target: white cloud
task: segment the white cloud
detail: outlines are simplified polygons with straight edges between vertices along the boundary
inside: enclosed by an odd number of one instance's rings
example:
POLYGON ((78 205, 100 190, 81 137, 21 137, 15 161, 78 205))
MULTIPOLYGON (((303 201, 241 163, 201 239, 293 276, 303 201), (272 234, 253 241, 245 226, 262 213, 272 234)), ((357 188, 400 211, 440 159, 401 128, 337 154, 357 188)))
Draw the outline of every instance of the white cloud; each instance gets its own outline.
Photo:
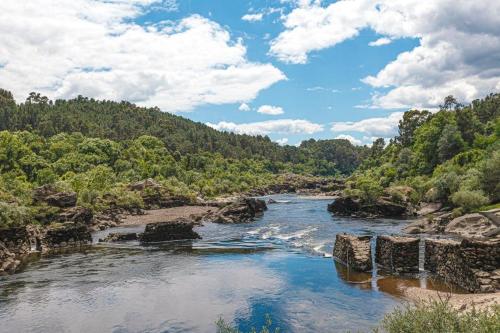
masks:
POLYGON ((242 17, 242 21, 243 20, 251 22, 261 21, 263 18, 263 13, 256 13, 254 14, 246 14, 242 17))
POLYGON ((280 145, 282 145, 282 146, 287 144, 289 140, 288 138, 282 138, 275 141, 280 145))
POLYGON ((259 107, 257 111, 259 113, 270 115, 279 115, 284 114, 284 110, 281 107, 269 105, 263 105, 259 107))
POLYGON ((250 111, 251 109, 249 105, 245 103, 242 103, 238 108, 238 110, 243 111, 250 111))
POLYGON ((368 43, 369 46, 381 46, 390 44, 393 41, 389 38, 384 37, 368 43))
POLYGON ((395 112, 386 117, 381 117, 364 119, 356 122, 337 122, 332 125, 331 130, 334 132, 358 132, 370 137, 392 137, 396 135, 398 131, 398 123, 402 118, 404 112, 395 112))
POLYGON ((234 132, 239 134, 260 135, 267 135, 272 133, 287 134, 312 134, 323 131, 323 126, 319 124, 313 123, 306 120, 296 119, 282 119, 278 120, 272 120, 260 122, 238 124, 231 122, 220 122, 216 124, 210 123, 205 123, 209 126, 217 130, 234 132))
POLYGON ((373 106, 385 108, 434 107, 441 103, 445 95, 454 94, 462 103, 500 90, 500 2, 485 0, 470 1, 464 0, 439 0, 423 2, 419 0, 355 0, 349 1, 341 0, 323 7, 320 3, 304 2, 284 17, 285 30, 278 37, 271 41, 270 53, 282 61, 294 63, 307 63, 309 53, 315 51, 334 46, 348 39, 356 37, 362 29, 369 28, 383 37, 370 45, 381 45, 390 40, 401 38, 417 38, 421 44, 412 50, 399 54, 397 58, 376 74, 365 78, 363 82, 377 88, 389 88, 386 93, 374 95, 371 102, 373 106))
POLYGON ((71 98, 80 94, 100 99, 127 100, 143 105, 158 106, 165 111, 188 111, 199 105, 246 102, 255 98, 259 92, 277 82, 286 78, 282 72, 271 64, 253 63, 246 58, 246 49, 241 40, 233 40, 227 30, 211 20, 195 15, 173 22, 168 21, 141 26, 132 21, 152 8, 169 6, 173 1, 146 0, 114 1, 96 0, 31 0, 21 4, 15 0, 2 0, 0 4, 0 13, 9 13, 0 19, 0 63, 4 65, 0 70, 0 86, 13 91, 18 100, 24 100, 30 91, 38 91, 52 98, 71 98))
POLYGON ((357 145, 358 146, 363 145, 363 142, 361 140, 357 139, 350 135, 342 134, 337 136, 336 135, 335 139, 344 139, 350 141, 353 145, 357 145))
POLYGON ((326 90, 326 88, 319 86, 313 86, 315 87, 310 87, 305 90, 309 91, 319 91, 326 90))

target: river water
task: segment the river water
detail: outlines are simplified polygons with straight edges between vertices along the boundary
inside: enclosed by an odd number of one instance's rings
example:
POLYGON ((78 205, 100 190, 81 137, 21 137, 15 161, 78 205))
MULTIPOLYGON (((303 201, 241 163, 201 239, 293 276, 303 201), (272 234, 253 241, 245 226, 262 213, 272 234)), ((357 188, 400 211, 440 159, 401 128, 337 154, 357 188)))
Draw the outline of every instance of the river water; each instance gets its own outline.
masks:
MULTIPOLYGON (((402 302, 401 288, 408 285, 438 288, 443 287, 425 278, 403 279, 384 277, 375 274, 352 274, 331 259, 335 235, 340 232, 350 232, 358 234, 379 234, 398 233, 407 222, 394 220, 365 220, 333 217, 325 210, 329 201, 291 195, 272 196, 279 203, 270 205, 264 216, 253 223, 236 225, 207 224, 195 229, 204 239, 191 242, 171 242, 153 246, 141 246, 136 242, 108 245, 98 245, 86 251, 46 257, 31 262, 19 273, 9 276, 0 277, 0 332, 215 332, 215 321, 220 317, 244 330, 263 325, 266 313, 272 317, 274 326, 280 327, 281 332, 324 332, 369 331, 386 313, 402 302)), ((95 239, 104 236, 110 230, 94 235, 95 239)), ((125 229, 139 231, 143 226, 125 229)))

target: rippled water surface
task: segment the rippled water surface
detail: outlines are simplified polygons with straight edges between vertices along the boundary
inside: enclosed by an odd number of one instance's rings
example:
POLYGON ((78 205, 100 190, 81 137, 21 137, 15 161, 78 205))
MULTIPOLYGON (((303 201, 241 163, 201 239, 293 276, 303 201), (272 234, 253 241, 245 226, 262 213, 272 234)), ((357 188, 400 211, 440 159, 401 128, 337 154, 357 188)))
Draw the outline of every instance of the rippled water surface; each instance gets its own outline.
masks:
MULTIPOLYGON (((378 277, 374 274, 352 274, 333 261, 331 254, 336 233, 345 231, 361 234, 398 233, 406 222, 390 220, 365 220, 334 218, 326 210, 327 201, 285 195, 273 197, 280 202, 270 206, 265 215, 254 223, 241 225, 225 225, 207 224, 196 229, 204 239, 191 242, 174 242, 145 247, 133 242, 105 246, 98 245, 84 253, 73 253, 43 258, 29 263, 23 271, 17 274, 0 278, 0 332, 215 332, 215 322, 220 316, 245 330, 252 325, 262 325, 265 314, 269 314, 283 332, 324 332, 367 331, 377 323, 384 314, 400 302, 400 287, 407 285, 425 285, 425 279, 402 279, 378 277)), ((103 236, 106 232, 94 235, 95 239, 103 236)), ((130 229, 140 231, 140 227, 130 229)))

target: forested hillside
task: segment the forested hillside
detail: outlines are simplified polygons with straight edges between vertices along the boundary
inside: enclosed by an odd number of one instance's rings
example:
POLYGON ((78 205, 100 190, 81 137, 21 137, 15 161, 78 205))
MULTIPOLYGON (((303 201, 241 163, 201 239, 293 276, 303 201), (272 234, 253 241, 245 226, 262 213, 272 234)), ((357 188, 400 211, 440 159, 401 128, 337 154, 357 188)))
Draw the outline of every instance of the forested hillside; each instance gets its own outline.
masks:
POLYGON ((77 192, 78 204, 97 211, 108 208, 111 202, 122 207, 138 207, 142 205, 141 198, 127 187, 131 183, 149 178, 153 178, 174 195, 181 195, 212 197, 225 194, 239 193, 281 181, 277 175, 288 173, 329 176, 352 173, 370 150, 366 147, 355 147, 348 140, 308 141, 298 147, 287 146, 281 147, 267 137, 242 135, 220 132, 202 124, 152 108, 142 108, 126 102, 98 101, 82 97, 67 101, 61 100, 53 102, 33 92, 23 104, 16 104, 10 92, 0 89, 0 225, 30 222, 34 217, 50 213, 50 209, 34 204, 32 197, 32 190, 48 183, 62 191, 77 192))
POLYGON ((424 201, 437 202, 456 208, 457 214, 473 210, 485 205, 498 203, 500 199, 500 94, 492 94, 481 100, 475 100, 469 105, 461 105, 451 96, 447 97, 439 112, 433 113, 427 111, 411 110, 405 113, 399 124, 399 134, 384 149, 385 143, 381 138, 371 146, 372 153, 362 164, 351 178, 351 188, 346 191, 348 194, 361 197, 366 201, 373 201, 385 191, 393 194, 395 199, 403 194, 397 191, 398 186, 412 189, 411 198, 414 202, 424 201))
POLYGON ((17 105, 10 92, 0 89, 0 130, 18 131, 23 130, 33 131, 46 138, 62 133, 71 133, 78 132, 87 137, 104 138, 119 141, 135 139, 143 135, 153 136, 162 140, 168 150, 182 154, 206 152, 218 153, 227 158, 244 158, 263 159, 275 162, 291 162, 295 164, 302 163, 313 167, 318 166, 318 170, 307 170, 316 173, 332 173, 334 169, 333 163, 337 164, 337 170, 343 173, 349 173, 359 165, 365 150, 361 147, 356 147, 346 140, 333 140, 324 145, 329 154, 318 154, 316 147, 313 152, 292 146, 281 147, 264 136, 241 135, 218 131, 207 126, 176 115, 161 112, 158 108, 145 108, 126 102, 99 101, 83 97, 70 100, 58 100, 54 102, 39 94, 31 93, 25 102, 17 105), (336 157, 335 147, 339 148, 338 156, 350 156, 346 159, 336 157))

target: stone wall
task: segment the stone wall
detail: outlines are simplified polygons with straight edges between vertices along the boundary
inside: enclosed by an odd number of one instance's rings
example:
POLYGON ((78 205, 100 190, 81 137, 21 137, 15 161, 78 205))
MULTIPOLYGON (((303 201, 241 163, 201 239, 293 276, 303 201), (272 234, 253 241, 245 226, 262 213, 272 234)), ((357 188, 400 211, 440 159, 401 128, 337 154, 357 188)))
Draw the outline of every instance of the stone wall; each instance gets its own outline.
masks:
POLYGON ((376 242, 376 262, 381 270, 395 274, 413 273, 418 272, 419 262, 419 244, 420 240, 417 238, 404 237, 388 236, 378 236, 376 242))
POLYGON ((48 228, 46 229, 36 225, 32 225, 12 228, 0 229, 0 274, 14 272, 20 265, 23 260, 32 253, 48 253, 63 248, 73 248, 92 243, 91 235, 86 226, 70 223, 68 223, 61 226, 48 228))
POLYGON ((352 269, 359 271, 369 271, 372 269, 371 246, 370 247, 371 236, 358 236, 346 234, 337 234, 333 252, 333 256, 352 269))
POLYGON ((465 239, 460 242, 447 240, 426 240, 425 245, 425 269, 435 274, 445 281, 459 286, 471 292, 492 292, 500 290, 500 241, 489 241, 469 240, 465 239))

